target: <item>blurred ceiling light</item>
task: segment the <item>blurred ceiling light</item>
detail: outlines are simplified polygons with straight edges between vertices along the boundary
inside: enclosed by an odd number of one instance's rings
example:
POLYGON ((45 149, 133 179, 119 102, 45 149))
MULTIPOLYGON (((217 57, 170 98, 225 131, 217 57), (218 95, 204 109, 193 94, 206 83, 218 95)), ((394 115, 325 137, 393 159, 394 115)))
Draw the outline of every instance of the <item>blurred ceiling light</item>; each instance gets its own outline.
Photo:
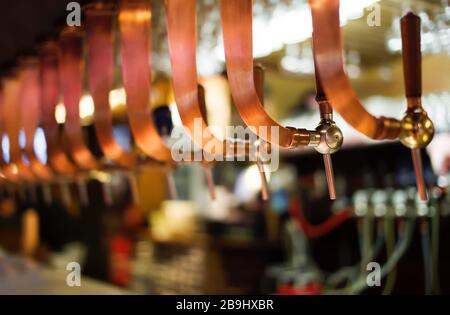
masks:
MULTIPOLYGON (((292 3, 283 5, 278 2, 270 14, 267 12, 258 13, 256 9, 257 7, 255 2, 253 22, 253 54, 255 58, 263 57, 282 49, 284 45, 298 43, 310 38, 312 34, 312 21, 310 8, 307 3, 300 3, 293 1, 292 3)), ((341 0, 340 15, 341 26, 346 25, 349 20, 357 19, 364 16, 364 9, 381 0, 341 0)), ((222 34, 219 32, 216 49, 214 51, 214 57, 223 62, 225 60, 222 34)))
POLYGON ((222 139, 226 137, 226 128, 231 124, 231 105, 230 92, 227 80, 222 76, 217 75, 200 78, 200 82, 205 89, 205 97, 206 109, 208 125, 211 126, 214 135, 222 139))
POLYGON ((401 50, 402 46, 401 39, 399 38, 390 38, 389 40, 388 38, 387 45, 388 49, 393 52, 398 52, 401 50))
POLYGON ((360 55, 358 51, 354 50, 349 50, 346 54, 346 59, 345 57, 346 63, 346 69, 350 78, 355 79, 359 78, 361 73, 360 63, 361 61, 360 55))
POLYGON ((314 65, 312 59, 300 58, 292 56, 287 55, 281 58, 280 64, 283 69, 284 70, 288 72, 299 74, 299 73, 306 74, 313 74, 314 72, 314 65))
POLYGON ((47 145, 44 130, 40 127, 38 127, 35 132, 34 140, 33 145, 34 150, 38 159, 41 163, 46 164, 47 162, 47 145))
POLYGON ((94 104, 92 96, 86 94, 82 96, 80 100, 79 107, 80 118, 83 120, 90 118, 94 113, 94 104))
POLYGON ((389 66, 385 65, 381 65, 378 69, 378 74, 380 78, 384 81, 388 81, 392 79, 392 70, 389 66))
MULTIPOLYGON (((235 195, 238 200, 243 203, 247 203, 251 201, 261 189, 261 177, 258 166, 255 163, 247 168, 238 176, 235 187, 234 192, 235 195)), ((270 179, 270 172, 266 172, 267 180, 268 182, 270 179)))
POLYGON ((379 0, 360 0, 356 1, 352 0, 341 0, 340 3, 340 13, 341 25, 344 21, 345 24, 348 20, 352 20, 360 18, 364 16, 364 9, 372 5, 377 2, 379 2, 379 0))
MULTIPOLYGON (((431 15, 421 7, 415 8, 415 10, 421 18, 421 49, 423 54, 430 54, 445 53, 450 54, 450 30, 449 26, 450 22, 450 10, 448 6, 447 1, 443 1, 441 7, 431 15)), ((402 15, 405 10, 398 11, 398 15, 393 18, 392 24, 386 36, 386 45, 388 50, 393 53, 400 53, 402 48, 401 43, 400 19, 400 15, 402 15)), ((412 9, 408 6, 410 10, 412 9)))
POLYGON ((9 138, 7 134, 3 134, 1 141, 2 155, 4 162, 8 164, 10 162, 9 147, 9 138))
MULTIPOLYGON (((83 125, 87 125, 87 124, 91 123, 94 112, 94 103, 92 97, 88 94, 86 94, 81 97, 79 104, 79 114, 83 125)), ((66 112, 65 105, 61 102, 56 105, 55 110, 55 118, 58 124, 64 124, 66 119, 66 112)))
POLYGON ((12 163, 10 166, 10 170, 13 174, 17 175, 18 173, 18 168, 16 164, 12 163))
POLYGON ((113 109, 118 108, 116 107, 124 106, 126 103, 126 93, 124 88, 122 87, 123 88, 119 88, 111 90, 109 94, 109 100, 110 108, 113 109))
POLYGON ((19 147, 22 149, 24 149, 26 145, 26 137, 25 132, 23 128, 22 127, 19 131, 19 140, 18 138, 19 143, 19 147))
POLYGON ((56 120, 58 124, 64 124, 65 122, 66 116, 66 112, 64 104, 61 102, 60 102, 56 105, 55 110, 55 120, 56 120))
POLYGON ((92 170, 90 173, 90 177, 95 179, 102 183, 108 183, 110 182, 112 178, 110 174, 106 172, 97 170, 92 170))

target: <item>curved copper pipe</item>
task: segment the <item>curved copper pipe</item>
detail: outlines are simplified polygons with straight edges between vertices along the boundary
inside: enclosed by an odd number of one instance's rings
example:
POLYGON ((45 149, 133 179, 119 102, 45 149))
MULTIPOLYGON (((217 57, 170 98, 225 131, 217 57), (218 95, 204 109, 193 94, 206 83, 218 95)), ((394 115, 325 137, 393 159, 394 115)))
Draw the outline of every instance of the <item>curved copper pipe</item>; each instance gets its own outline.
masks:
POLYGON ((21 89, 21 78, 15 75, 12 75, 4 78, 4 89, 3 112, 3 118, 6 134, 8 135, 9 143, 9 157, 10 161, 5 167, 4 172, 8 178, 15 178, 17 175, 17 179, 29 182, 35 180, 35 176, 24 162, 21 149, 19 143, 20 122, 21 116, 21 110, 19 105, 21 89))
POLYGON ((64 130, 68 140, 70 153, 72 157, 78 166, 87 170, 99 168, 100 164, 93 155, 84 142, 79 113, 79 105, 83 89, 83 71, 84 67, 83 56, 83 36, 80 29, 74 26, 68 26, 62 31, 59 41, 60 49, 59 53, 60 61, 59 67, 60 75, 60 79, 63 97, 63 101, 66 109, 66 118, 64 130))
POLYGON ((317 68, 320 75, 325 92, 333 107, 343 118, 350 125, 360 132, 373 139, 396 139, 400 132, 400 123, 397 119, 382 117, 376 118, 368 112, 363 106, 357 96, 345 71, 342 51, 343 53, 342 37, 339 18, 339 0, 309 0, 312 14, 313 30, 313 39, 317 68))
POLYGON ((151 70, 149 65, 151 58, 150 52, 151 34, 150 28, 151 24, 151 11, 149 2, 142 0, 121 0, 119 3, 119 17, 120 42, 123 82, 127 99, 127 112, 132 132, 135 140, 139 148, 147 155, 159 161, 171 161, 172 159, 170 150, 159 134, 152 117, 149 106, 150 102, 151 70))
POLYGON ((240 115, 246 124, 259 136, 266 141, 286 148, 293 147, 300 145, 308 145, 310 142, 310 133, 306 130, 282 126, 267 114, 255 90, 252 42, 252 0, 221 0, 221 14, 227 73, 233 98, 240 115), (271 127, 277 127, 279 136, 272 138, 271 127), (267 133, 261 131, 267 129, 267 133))
POLYGON ((109 93, 113 87, 114 69, 114 42, 113 31, 114 5, 101 2, 97 2, 87 6, 85 9, 88 58, 89 89, 94 101, 94 126, 100 146, 105 156, 112 161, 121 166, 129 168, 133 166, 136 157, 131 153, 126 151, 115 141, 113 133, 112 116, 109 101, 109 93))
MULTIPOLYGON (((0 85, 0 144, 2 143, 3 139, 4 131, 3 111, 3 87, 1 83, 0 85)), ((3 174, 3 169, 6 165, 6 161, 4 160, 3 151, 1 148, 1 144, 0 147, 0 172, 2 176, 1 175, 2 178, 5 177, 5 174, 3 174)))
MULTIPOLYGON (((4 156, 3 155, 3 150, 0 150, 0 165, 2 177, 3 177, 5 181, 2 180, 2 184, 5 183, 5 184, 14 183, 18 181, 18 177, 16 172, 11 172, 9 165, 8 167, 9 162, 6 161, 4 156)), ((0 140, 0 144, 3 140, 3 135, 5 134, 4 119, 3 120, 4 112, 4 88, 2 85, 2 88, 0 92, 0 136, 1 134, 0 140)))
POLYGON ((239 139, 219 139, 214 136, 209 129, 201 110, 201 96, 198 85, 196 58, 196 0, 165 0, 167 29, 175 99, 183 124, 188 130, 190 136, 196 144, 200 146, 207 154, 227 156, 236 156, 235 149, 240 146, 246 153, 251 145, 239 139))
POLYGON ((21 86, 21 97, 20 101, 21 117, 21 127, 23 128, 25 136, 25 146, 24 150, 30 164, 31 169, 38 178, 42 180, 48 181, 52 179, 54 174, 50 168, 39 160, 36 155, 34 149, 34 140, 36 129, 38 125, 41 113, 41 107, 39 75, 39 60, 35 57, 30 57, 21 61, 20 65, 21 86))
POLYGON ((57 173, 66 176, 74 176, 77 170, 74 164, 69 160, 61 146, 59 127, 55 117, 55 108, 59 100, 59 88, 58 65, 58 47, 55 41, 48 41, 40 47, 40 72, 41 90, 42 112, 42 124, 47 143, 48 159, 51 166, 57 173))

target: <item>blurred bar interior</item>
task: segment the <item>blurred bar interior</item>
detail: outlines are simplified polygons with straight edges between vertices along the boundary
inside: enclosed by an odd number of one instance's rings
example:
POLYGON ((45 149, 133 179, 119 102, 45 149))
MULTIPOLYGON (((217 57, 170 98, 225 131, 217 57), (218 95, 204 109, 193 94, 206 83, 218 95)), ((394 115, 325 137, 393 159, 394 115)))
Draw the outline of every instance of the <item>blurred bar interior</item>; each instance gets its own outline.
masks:
POLYGON ((53 0, 31 1, 18 0, 3 5, 0 22, 0 74, 0 294, 30 293, 101 294, 433 294, 450 293, 450 251, 446 245, 450 238, 450 9, 448 0, 131 0, 70 2, 53 0), (73 262, 80 265, 83 285, 77 289, 65 283, 73 262), (374 262, 379 264, 381 285, 369 286, 366 281, 374 262), (81 14, 81 25, 76 25, 77 13, 81 14))

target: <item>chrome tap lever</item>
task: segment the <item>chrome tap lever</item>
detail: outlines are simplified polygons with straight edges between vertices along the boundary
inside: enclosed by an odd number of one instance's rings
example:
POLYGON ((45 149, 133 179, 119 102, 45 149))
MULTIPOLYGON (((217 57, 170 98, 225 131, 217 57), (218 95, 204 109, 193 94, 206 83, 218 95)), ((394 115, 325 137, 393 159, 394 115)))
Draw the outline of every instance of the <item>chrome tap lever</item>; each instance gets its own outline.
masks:
POLYGON ((76 180, 76 182, 78 193, 80 200, 81 205, 86 207, 89 206, 89 198, 87 184, 87 178, 86 180, 81 176, 77 176, 75 180, 76 180))
POLYGON ((178 195, 176 185, 174 178, 174 171, 171 165, 167 163, 165 167, 166 169, 165 175, 166 174, 167 187, 169 195, 169 198, 172 200, 176 200, 178 199, 178 195))
POLYGON ((326 96, 317 70, 315 73, 316 85, 316 100, 319 104, 320 116, 320 121, 316 131, 318 133, 314 146, 316 150, 323 155, 324 164, 330 200, 335 200, 336 196, 334 180, 334 174, 331 155, 336 152, 341 148, 343 141, 343 133, 333 120, 333 110, 326 96))
POLYGON ((140 205, 141 202, 139 188, 139 184, 137 176, 138 175, 131 171, 127 171, 126 174, 130 188, 131 195, 133 204, 136 205, 140 205))

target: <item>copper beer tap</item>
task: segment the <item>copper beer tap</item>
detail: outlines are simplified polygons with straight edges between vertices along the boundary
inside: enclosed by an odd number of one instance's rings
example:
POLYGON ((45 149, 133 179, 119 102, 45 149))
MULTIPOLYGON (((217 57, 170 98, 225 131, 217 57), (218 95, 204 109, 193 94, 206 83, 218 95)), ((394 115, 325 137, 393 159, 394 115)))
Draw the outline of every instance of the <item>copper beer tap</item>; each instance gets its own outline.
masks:
POLYGON ((420 150, 430 143, 434 135, 434 127, 431 120, 422 106, 421 100, 422 90, 421 63, 420 17, 410 12, 400 19, 401 27, 403 68, 405 85, 405 93, 407 100, 407 109, 404 117, 401 122, 401 131, 399 137, 400 141, 407 147, 411 149, 413 163, 420 200, 427 201, 428 198, 423 173, 423 169, 420 150))

